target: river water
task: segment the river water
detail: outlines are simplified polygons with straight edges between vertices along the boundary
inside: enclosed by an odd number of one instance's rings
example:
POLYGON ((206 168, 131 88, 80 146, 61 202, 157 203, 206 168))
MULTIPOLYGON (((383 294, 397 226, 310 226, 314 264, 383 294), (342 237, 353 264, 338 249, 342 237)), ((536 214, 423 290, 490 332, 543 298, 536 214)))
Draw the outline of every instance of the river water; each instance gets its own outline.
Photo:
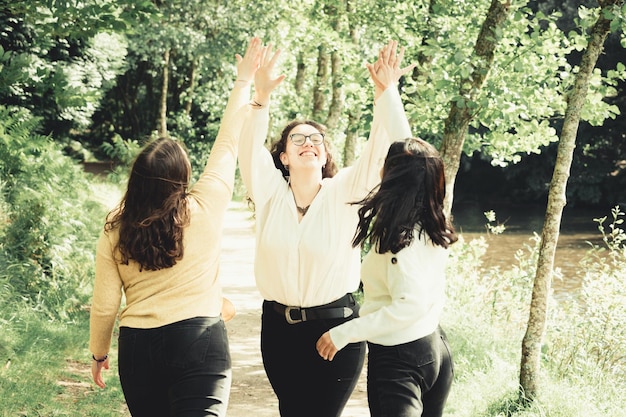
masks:
MULTIPOLYGON (((453 222, 458 232, 468 241, 483 236, 488 244, 487 252, 483 258, 484 267, 497 266, 506 270, 516 263, 515 254, 519 249, 534 245, 533 233, 541 234, 545 213, 545 207, 537 206, 504 206, 483 208, 476 204, 460 204, 453 208, 453 222), (501 234, 492 234, 487 232, 487 220, 483 212, 493 210, 496 215, 496 222, 491 224, 503 224, 506 230, 501 234)), ((604 210, 600 209, 566 208, 563 213, 555 258, 555 267, 562 271, 562 280, 556 279, 553 282, 554 293, 556 297, 574 292, 580 287, 580 277, 577 271, 579 262, 592 245, 603 245, 602 237, 597 224, 593 219, 606 216, 605 230, 612 221, 611 207, 604 210)))

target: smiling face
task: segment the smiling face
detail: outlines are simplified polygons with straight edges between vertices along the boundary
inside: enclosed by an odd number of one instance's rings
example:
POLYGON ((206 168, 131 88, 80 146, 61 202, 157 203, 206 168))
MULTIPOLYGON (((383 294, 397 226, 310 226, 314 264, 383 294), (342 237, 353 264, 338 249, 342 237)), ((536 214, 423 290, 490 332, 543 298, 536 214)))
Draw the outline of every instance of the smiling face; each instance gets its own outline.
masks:
POLYGON ((306 138, 304 144, 297 146, 291 138, 291 135, 300 134, 307 136, 321 132, 312 125, 306 124, 298 124, 289 133, 284 152, 280 153, 280 159, 284 166, 289 166, 290 174, 299 170, 313 170, 318 171, 321 175, 321 170, 327 161, 327 156, 325 146, 323 142, 318 145, 314 145, 310 137, 306 138))

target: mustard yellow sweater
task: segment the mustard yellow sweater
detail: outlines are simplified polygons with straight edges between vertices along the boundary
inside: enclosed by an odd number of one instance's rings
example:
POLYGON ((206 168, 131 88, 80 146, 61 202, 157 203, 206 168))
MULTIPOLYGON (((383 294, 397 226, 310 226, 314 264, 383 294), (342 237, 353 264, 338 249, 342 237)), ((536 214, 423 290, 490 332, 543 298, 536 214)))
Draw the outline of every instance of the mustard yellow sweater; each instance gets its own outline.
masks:
POLYGON ((190 223, 184 231, 184 257, 171 268, 155 271, 140 271, 138 265, 131 260, 128 265, 119 264, 113 249, 118 239, 118 231, 102 232, 97 244, 96 255, 96 271, 90 321, 90 349, 95 356, 102 356, 109 352, 114 325, 124 296, 125 306, 119 315, 119 325, 137 328, 154 328, 193 317, 204 316, 212 317, 219 316, 222 303, 222 290, 218 279, 223 217, 232 195, 240 131, 250 94, 249 82, 236 81, 224 113, 220 128, 203 173, 193 186, 189 195, 190 223))

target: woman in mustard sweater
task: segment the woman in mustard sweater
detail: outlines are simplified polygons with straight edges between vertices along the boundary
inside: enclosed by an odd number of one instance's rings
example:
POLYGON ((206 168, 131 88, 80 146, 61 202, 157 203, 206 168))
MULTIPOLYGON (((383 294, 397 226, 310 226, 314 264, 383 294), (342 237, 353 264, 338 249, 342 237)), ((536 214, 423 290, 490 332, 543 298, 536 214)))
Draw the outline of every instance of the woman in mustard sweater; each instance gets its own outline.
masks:
POLYGON ((218 273, 223 218, 233 190, 238 143, 243 117, 250 94, 250 84, 259 65, 262 46, 259 38, 252 38, 244 57, 237 55, 237 77, 205 169, 192 189, 188 190, 191 173, 191 166, 186 152, 178 141, 167 138, 160 138, 148 144, 134 162, 125 195, 119 207, 109 214, 97 245, 96 260, 96 273, 90 321, 90 349, 93 353, 92 372, 94 382, 100 387, 105 387, 101 369, 109 369, 109 352, 113 330, 123 296, 127 302, 118 317, 120 327, 118 353, 120 382, 132 416, 208 415, 225 416, 231 385, 231 362, 225 324, 220 314, 223 302, 218 273))

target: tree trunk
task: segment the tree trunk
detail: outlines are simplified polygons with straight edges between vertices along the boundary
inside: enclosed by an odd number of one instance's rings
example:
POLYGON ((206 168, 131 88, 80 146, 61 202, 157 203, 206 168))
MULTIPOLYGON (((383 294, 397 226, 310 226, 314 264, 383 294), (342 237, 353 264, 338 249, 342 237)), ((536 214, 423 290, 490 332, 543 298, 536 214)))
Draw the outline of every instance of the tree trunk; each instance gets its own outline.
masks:
MULTIPOLYGON (((434 57, 433 55, 424 54, 422 49, 419 49, 417 57, 417 65, 412 72, 411 76, 414 81, 419 81, 420 78, 426 76, 429 71, 428 71, 434 57)), ((424 26, 425 28, 421 43, 422 47, 427 47, 429 40, 436 39, 439 35, 439 27, 435 25, 431 24, 427 21, 424 26)), ((435 12, 434 9, 439 0, 429 0, 428 15, 429 19, 435 12)), ((416 92, 412 94, 415 98, 414 99, 417 103, 418 99, 416 97, 419 94, 416 92)))
MULTIPOLYGON (((338 126, 344 104, 343 78, 341 54, 337 48, 333 48, 331 55, 331 67, 332 93, 330 106, 325 124, 329 130, 335 130, 338 126)), ((343 26, 342 24, 344 12, 344 7, 331 6, 327 5, 329 15, 333 17, 332 26, 336 33, 343 33, 343 26)))
POLYGON ((549 190, 548 203, 543 227, 537 267, 533 288, 527 329, 522 342, 522 351, 520 369, 520 396, 525 401, 534 401, 539 391, 539 377, 541 350, 546 327, 548 298, 550 293, 554 260, 563 210, 566 204, 566 187, 571 167, 580 117, 580 113, 586 99, 590 77, 597 62, 598 57, 602 51, 605 40, 610 30, 610 21, 605 16, 605 10, 617 4, 623 4, 624 0, 606 0, 600 2, 602 10, 589 36, 589 43, 582 58, 579 71, 576 75, 574 87, 570 94, 560 137, 554 171, 549 190))
POLYGON ((167 137, 167 100, 169 77, 169 70, 170 50, 166 49, 164 53, 163 60, 163 78, 161 91, 161 95, 159 117, 159 126, 158 133, 160 137, 167 137))
POLYGON ((490 7, 477 39, 474 49, 474 70, 467 79, 461 79, 458 97, 451 102, 451 107, 447 118, 445 122, 441 153, 445 165, 446 195, 444 203, 444 211, 449 215, 452 207, 455 178, 458 171, 465 138, 469 125, 474 116, 467 104, 473 101, 478 95, 493 64, 495 51, 499 38, 498 33, 509 14, 510 0, 492 0, 490 7))
POLYGON ((192 62, 192 66, 190 70, 190 76, 189 86, 187 90, 187 96, 184 109, 185 114, 189 117, 193 102, 193 94, 195 87, 195 79, 196 77, 197 63, 195 59, 192 62))
MULTIPOLYGON (((355 106, 351 106, 352 108, 347 108, 347 119, 348 117, 343 153, 343 166, 351 166, 356 159, 356 147, 358 136, 359 126, 362 113, 362 108, 355 106)), ((347 18, 348 34, 349 38, 354 45, 359 45, 360 42, 358 34, 357 28, 350 18, 353 14, 358 5, 354 1, 346 0, 345 5, 346 10, 345 15, 347 18)))
POLYGON ((358 128, 361 116, 361 112, 359 108, 354 110, 356 111, 348 113, 348 123, 344 147, 343 160, 343 166, 349 166, 353 164, 356 158, 356 143, 358 135, 358 128))
POLYGON ((304 57, 302 52, 300 52, 297 57, 297 67, 296 65, 297 70, 295 80, 295 92, 298 97, 302 94, 304 88, 305 74, 306 67, 304 61, 304 57))
POLYGON ((328 79, 328 63, 329 59, 326 45, 322 43, 318 48, 317 73, 313 94, 313 107, 312 112, 314 120, 323 120, 323 112, 325 105, 325 91, 327 87, 328 79))

